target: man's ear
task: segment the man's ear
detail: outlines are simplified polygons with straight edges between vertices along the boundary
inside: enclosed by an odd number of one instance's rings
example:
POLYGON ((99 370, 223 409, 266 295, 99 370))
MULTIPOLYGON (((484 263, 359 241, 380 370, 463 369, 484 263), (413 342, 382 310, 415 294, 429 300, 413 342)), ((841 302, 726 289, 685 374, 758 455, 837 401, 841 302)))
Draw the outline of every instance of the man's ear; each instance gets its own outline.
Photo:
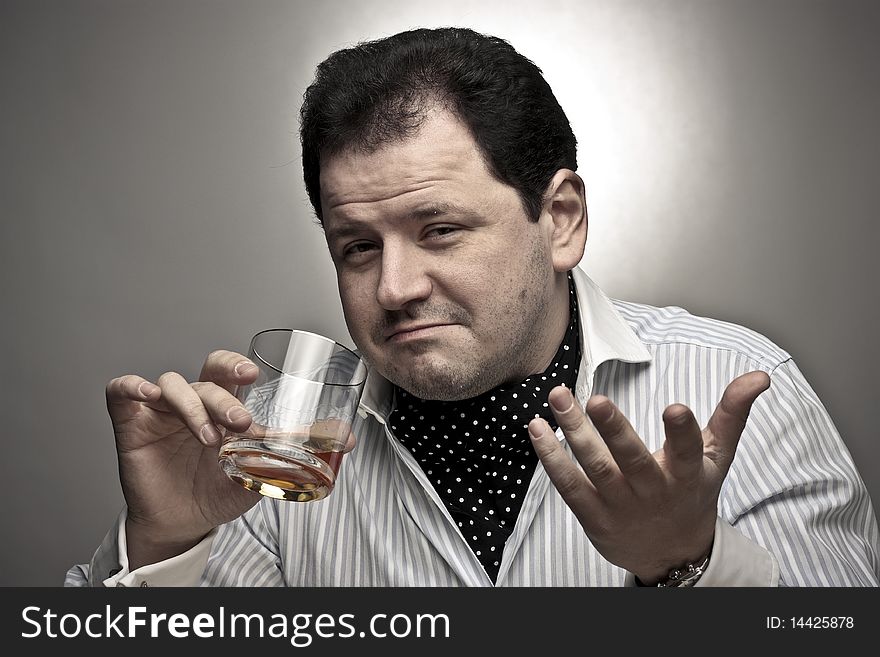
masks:
POLYGON ((583 257, 587 237, 588 219, 584 183, 578 174, 568 169, 559 169, 549 184, 545 194, 541 220, 549 220, 551 254, 554 270, 558 272, 568 271, 576 267, 583 257))

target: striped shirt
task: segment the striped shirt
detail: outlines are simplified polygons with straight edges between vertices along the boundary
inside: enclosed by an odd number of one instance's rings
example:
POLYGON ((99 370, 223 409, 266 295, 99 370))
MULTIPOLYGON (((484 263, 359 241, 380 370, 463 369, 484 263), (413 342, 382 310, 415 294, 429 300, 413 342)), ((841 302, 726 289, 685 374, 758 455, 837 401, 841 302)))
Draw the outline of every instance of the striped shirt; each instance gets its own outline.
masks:
MULTIPOLYGON (((880 569, 878 527, 868 493, 829 415, 789 355, 766 338, 743 327, 691 315, 677 307, 660 308, 609 300, 581 270, 574 270, 581 326, 582 355, 575 394, 582 405, 591 394, 605 394, 616 403, 653 453, 663 444, 662 410, 671 403, 685 403, 705 426, 728 383, 740 374, 760 369, 771 375, 771 387, 756 400, 719 499, 713 554, 699 586, 877 586, 880 569)), ((294 503, 266 498, 237 520, 219 527, 185 554, 128 572, 123 511, 90 562, 69 569, 65 584, 76 586, 490 586, 494 585, 419 465, 385 425, 391 410, 391 384, 371 372, 361 407, 357 447, 345 457, 334 492, 320 502, 294 503)), ((496 586, 617 586, 632 583, 633 577, 604 559, 593 546, 539 464, 532 475, 515 528, 503 548, 496 586)))

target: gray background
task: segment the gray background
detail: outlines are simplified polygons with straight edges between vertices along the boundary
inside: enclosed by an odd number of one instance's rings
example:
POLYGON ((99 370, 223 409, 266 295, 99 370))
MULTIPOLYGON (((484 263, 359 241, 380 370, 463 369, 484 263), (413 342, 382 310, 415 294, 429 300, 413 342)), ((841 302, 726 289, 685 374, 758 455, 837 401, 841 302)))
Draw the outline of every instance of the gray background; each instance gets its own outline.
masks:
POLYGON ((335 48, 416 26, 465 25, 505 37, 542 67, 571 119, 578 139, 592 222, 584 267, 612 296, 662 305, 670 304, 753 327, 791 352, 831 412, 876 501, 880 492, 876 422, 878 364, 876 274, 880 93, 880 3, 831 0, 464 2, 453 0, 316 3, 191 1, 17 2, 0 2, 0 210, 2 214, 4 491, 0 564, 1 585, 58 585, 71 564, 88 560, 122 506, 111 429, 104 405, 104 385, 115 376, 134 371, 153 379, 170 368, 196 378, 204 356, 215 347, 245 351, 250 334, 265 327, 294 325, 349 341, 340 313, 332 267, 320 231, 314 226, 300 177, 296 111, 316 64, 335 48))

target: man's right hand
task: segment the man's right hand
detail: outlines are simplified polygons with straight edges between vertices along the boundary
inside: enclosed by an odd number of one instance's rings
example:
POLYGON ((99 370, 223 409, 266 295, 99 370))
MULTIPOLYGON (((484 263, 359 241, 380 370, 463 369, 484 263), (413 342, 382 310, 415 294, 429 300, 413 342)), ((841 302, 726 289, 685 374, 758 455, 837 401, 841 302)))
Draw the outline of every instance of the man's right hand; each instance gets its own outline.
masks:
POLYGON ((218 454, 223 428, 241 433, 251 425, 251 416, 232 394, 236 386, 254 383, 258 373, 257 366, 239 353, 220 350, 208 355, 197 383, 189 383, 177 372, 168 372, 159 377, 156 385, 137 375, 127 375, 110 380, 106 389, 107 405, 114 429, 122 488, 127 505, 126 535, 130 570, 175 556, 193 547, 213 528, 237 518, 257 503, 261 497, 229 479, 218 466, 218 454))

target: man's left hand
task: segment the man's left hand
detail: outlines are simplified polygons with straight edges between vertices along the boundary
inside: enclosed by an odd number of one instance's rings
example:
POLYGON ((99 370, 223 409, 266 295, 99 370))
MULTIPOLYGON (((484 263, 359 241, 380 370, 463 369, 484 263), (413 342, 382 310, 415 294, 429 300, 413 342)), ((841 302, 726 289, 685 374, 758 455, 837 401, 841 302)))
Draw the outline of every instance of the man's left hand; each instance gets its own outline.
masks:
POLYGON ((731 464, 753 402, 771 383, 765 372, 750 372, 730 382, 705 429, 701 429, 689 407, 679 404, 668 405, 663 414, 666 438, 663 447, 652 455, 626 418, 606 396, 592 396, 585 407, 590 423, 567 387, 556 387, 549 394, 549 403, 581 469, 573 462, 545 420, 536 418, 528 424, 533 444, 550 479, 581 524, 594 546, 607 560, 635 574, 644 584, 653 584, 666 576, 670 570, 706 557, 712 549, 719 491, 731 464))

